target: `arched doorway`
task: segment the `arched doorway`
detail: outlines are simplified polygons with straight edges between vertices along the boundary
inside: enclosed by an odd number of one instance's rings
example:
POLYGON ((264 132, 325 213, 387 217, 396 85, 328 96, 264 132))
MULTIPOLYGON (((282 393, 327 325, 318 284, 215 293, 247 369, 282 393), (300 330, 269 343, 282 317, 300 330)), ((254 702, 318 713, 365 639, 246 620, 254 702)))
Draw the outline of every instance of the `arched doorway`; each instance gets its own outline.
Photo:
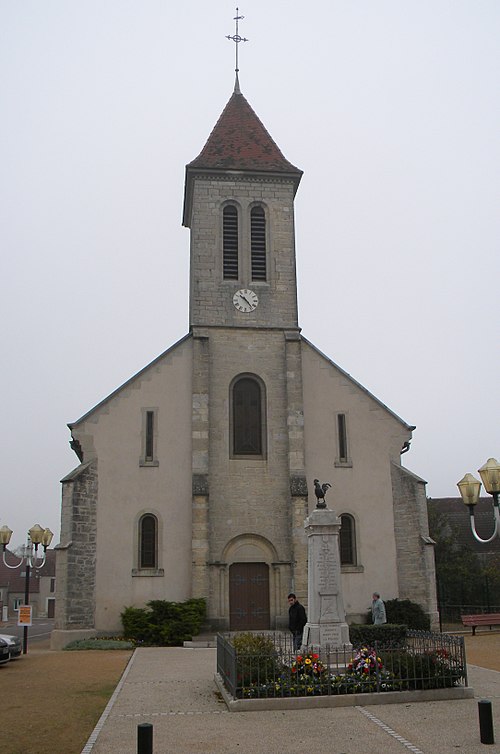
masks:
POLYGON ((269 566, 262 562, 237 562, 231 564, 229 568, 229 596, 230 630, 234 631, 241 630, 270 630, 269 579, 269 566))

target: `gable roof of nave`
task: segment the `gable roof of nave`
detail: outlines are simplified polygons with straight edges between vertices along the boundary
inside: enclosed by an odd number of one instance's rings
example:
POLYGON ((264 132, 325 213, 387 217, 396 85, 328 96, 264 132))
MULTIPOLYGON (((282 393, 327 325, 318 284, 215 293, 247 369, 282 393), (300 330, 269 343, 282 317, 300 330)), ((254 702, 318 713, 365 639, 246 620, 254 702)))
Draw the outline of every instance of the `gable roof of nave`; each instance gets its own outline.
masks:
POLYGON ((306 338, 301 334, 301 340, 326 361, 336 370, 367 396, 375 402, 381 408, 401 424, 410 432, 417 428, 416 426, 410 425, 394 412, 385 404, 375 396, 366 388, 343 369, 306 338))
POLYGON ((69 429, 71 430, 91 417, 95 413, 104 407, 120 393, 130 386, 136 381, 146 376, 147 372, 155 367, 161 361, 170 355, 184 343, 190 340, 192 337, 191 333, 188 333, 170 347, 163 352, 139 371, 131 377, 77 420, 68 424, 69 429))

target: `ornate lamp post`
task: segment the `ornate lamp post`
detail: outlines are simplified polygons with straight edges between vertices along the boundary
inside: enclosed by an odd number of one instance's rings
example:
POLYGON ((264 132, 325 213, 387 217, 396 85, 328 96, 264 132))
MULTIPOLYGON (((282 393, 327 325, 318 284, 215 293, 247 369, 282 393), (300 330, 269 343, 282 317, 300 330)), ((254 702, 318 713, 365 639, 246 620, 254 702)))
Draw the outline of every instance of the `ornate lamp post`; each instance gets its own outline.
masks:
POLYGON ((469 509, 471 530, 476 540, 481 543, 486 544, 492 541, 496 536, 500 536, 500 514, 499 505, 500 483, 500 464, 495 458, 490 458, 478 471, 481 477, 482 482, 487 493, 493 496, 494 532, 488 539, 483 539, 476 533, 474 518, 474 507, 477 503, 479 499, 481 484, 472 474, 468 473, 457 483, 463 502, 469 509))
MULTIPOLYGON (((46 559, 46 551, 52 541, 53 535, 49 528, 43 529, 39 524, 35 524, 28 532, 27 543, 24 547, 23 555, 22 555, 18 564, 10 565, 6 560, 6 549, 10 541, 13 532, 5 525, 0 528, 0 543, 3 547, 3 561, 6 567, 14 569, 20 567, 24 562, 26 565, 25 580, 25 605, 29 606, 30 584, 30 576, 32 568, 39 569, 45 565, 46 559), (40 544, 43 548, 43 555, 40 557, 38 550, 40 544)), ((24 625, 23 655, 27 653, 28 637, 28 626, 24 625)))

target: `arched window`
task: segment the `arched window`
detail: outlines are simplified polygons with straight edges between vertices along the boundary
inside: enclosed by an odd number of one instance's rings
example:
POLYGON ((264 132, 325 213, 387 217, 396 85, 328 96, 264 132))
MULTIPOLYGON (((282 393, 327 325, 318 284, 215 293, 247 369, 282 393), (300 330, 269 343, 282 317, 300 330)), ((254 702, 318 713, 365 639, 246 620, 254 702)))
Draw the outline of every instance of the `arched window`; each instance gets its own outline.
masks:
POLYGON ((223 278, 230 280, 237 280, 239 275, 238 262, 238 209, 233 205, 226 205, 223 210, 223 278))
POLYGON ((252 280, 259 281, 267 281, 266 251, 266 218, 264 209, 260 206, 252 207, 251 214, 251 274, 252 280))
POLYGON ((357 565, 355 526, 355 522, 353 517, 348 514, 342 514, 341 517, 340 542, 340 559, 341 565, 357 565))
POLYGON ((232 455, 257 456, 263 456, 263 406, 261 386, 255 378, 246 376, 238 379, 234 384, 232 390, 232 455))
POLYGON ((153 569, 157 568, 157 520, 155 516, 151 514, 144 514, 139 521, 139 568, 144 569, 153 569))

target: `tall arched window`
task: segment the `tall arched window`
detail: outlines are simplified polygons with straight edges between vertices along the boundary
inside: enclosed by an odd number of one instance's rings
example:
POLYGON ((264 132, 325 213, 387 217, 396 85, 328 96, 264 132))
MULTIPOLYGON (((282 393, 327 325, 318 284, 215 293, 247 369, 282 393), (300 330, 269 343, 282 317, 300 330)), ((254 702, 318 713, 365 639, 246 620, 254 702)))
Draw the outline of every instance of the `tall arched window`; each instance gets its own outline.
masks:
POLYGON ((233 205, 226 205, 223 210, 223 278, 230 280, 237 280, 239 275, 238 262, 238 209, 233 205))
POLYGON ((257 456, 263 456, 263 406, 261 386, 255 378, 244 376, 235 382, 232 389, 232 455, 257 456))
POLYGON ((260 206, 252 207, 251 214, 251 272, 252 280, 263 281, 267 281, 266 250, 266 218, 264 209, 260 206))
POLYGON ((155 516, 151 514, 144 514, 139 521, 139 568, 144 569, 153 569, 157 568, 157 520, 155 516))
POLYGON ((341 565, 357 565, 355 526, 355 522, 353 517, 348 514, 341 514, 341 520, 340 539, 339 543, 340 547, 340 559, 341 565))

